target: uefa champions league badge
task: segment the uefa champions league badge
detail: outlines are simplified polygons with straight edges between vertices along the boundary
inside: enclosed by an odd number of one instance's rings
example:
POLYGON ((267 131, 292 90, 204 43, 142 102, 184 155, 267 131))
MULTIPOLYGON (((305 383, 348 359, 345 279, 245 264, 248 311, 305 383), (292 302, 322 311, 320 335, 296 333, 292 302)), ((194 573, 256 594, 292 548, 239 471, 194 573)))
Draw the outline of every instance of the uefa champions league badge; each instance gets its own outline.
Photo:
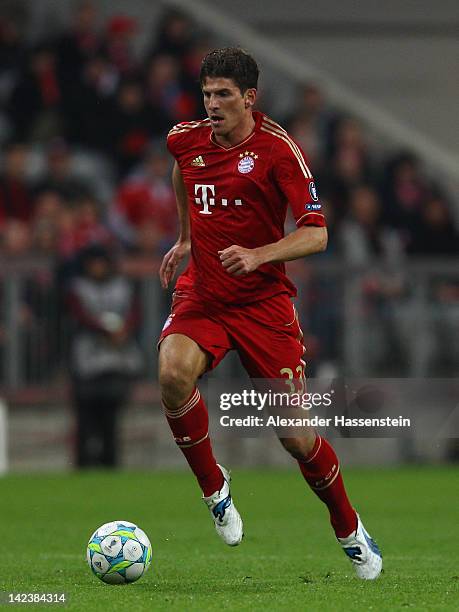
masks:
POLYGON ((255 165, 255 160, 258 159, 258 155, 254 154, 254 152, 245 151, 239 155, 240 159, 238 163, 238 171, 243 174, 248 174, 254 169, 255 165))
POLYGON ((314 182, 312 180, 309 184, 309 192, 311 197, 313 201, 317 202, 319 198, 318 197, 317 190, 314 182))

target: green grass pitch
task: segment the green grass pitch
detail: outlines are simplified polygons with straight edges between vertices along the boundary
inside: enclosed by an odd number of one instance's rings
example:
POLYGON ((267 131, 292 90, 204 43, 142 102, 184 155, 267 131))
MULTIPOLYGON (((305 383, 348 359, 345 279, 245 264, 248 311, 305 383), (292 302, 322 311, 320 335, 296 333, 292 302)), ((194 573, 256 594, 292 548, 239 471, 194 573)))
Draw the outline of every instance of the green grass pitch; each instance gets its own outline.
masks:
POLYGON ((0 479, 0 514, 2 521, 0 564, 0 592, 67 592, 69 610, 217 610, 363 610, 389 611, 402 610, 459 610, 458 519, 457 470, 451 467, 349 470, 344 473, 348 489, 369 530, 383 549, 385 572, 376 582, 364 583, 354 577, 352 567, 333 538, 325 508, 308 489, 297 471, 235 471, 233 493, 244 519, 246 536, 241 546, 233 549, 226 547, 216 535, 193 478, 188 473, 100 472, 60 476, 14 475, 0 479), (149 534, 153 547, 153 559, 149 572, 136 584, 116 586, 105 585, 92 575, 85 561, 85 545, 94 528, 114 518, 136 522, 149 534))

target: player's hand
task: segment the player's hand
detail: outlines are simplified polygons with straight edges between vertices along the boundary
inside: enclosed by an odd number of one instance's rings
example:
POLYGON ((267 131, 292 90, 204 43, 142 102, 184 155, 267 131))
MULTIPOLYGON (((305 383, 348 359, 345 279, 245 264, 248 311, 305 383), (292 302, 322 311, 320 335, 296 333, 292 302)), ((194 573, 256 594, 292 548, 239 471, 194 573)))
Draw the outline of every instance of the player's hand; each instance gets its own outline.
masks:
POLYGON ((255 270, 263 263, 257 252, 257 249, 248 249, 237 245, 233 245, 223 250, 218 252, 223 266, 230 275, 237 276, 241 276, 246 275, 255 270))
POLYGON ((163 259, 160 268, 159 273, 161 284, 163 289, 167 288, 170 282, 175 276, 178 266, 183 259, 188 256, 191 248, 191 244, 190 241, 182 241, 176 243, 166 254, 163 259))

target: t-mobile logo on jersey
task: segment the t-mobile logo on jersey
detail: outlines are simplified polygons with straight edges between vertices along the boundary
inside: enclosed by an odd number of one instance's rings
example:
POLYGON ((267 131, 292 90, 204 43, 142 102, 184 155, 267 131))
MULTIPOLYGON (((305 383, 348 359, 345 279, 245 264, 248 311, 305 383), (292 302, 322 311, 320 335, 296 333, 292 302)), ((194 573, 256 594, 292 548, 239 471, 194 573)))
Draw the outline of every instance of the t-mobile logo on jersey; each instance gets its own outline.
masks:
MULTIPOLYGON (((203 205, 203 209, 199 211, 200 214, 209 215, 213 213, 209 210, 209 206, 215 206, 215 197, 208 197, 208 194, 215 196, 215 185, 199 184, 195 184, 195 188, 194 191, 196 196, 200 195, 200 197, 195 197, 195 203, 199 205, 203 205)), ((222 206, 228 206, 228 199, 222 198, 221 203, 222 206)), ((242 205, 242 200, 238 199, 234 200, 235 205, 239 206, 242 205)))

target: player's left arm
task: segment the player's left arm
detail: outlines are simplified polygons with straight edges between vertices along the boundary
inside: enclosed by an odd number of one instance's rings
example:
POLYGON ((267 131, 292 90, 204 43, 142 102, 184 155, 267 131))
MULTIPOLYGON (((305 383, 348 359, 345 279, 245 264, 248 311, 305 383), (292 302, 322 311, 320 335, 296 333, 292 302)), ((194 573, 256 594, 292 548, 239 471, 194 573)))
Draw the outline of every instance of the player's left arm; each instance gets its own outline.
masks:
POLYGON ((231 274, 238 276, 247 274, 255 270, 260 266, 267 263, 291 261, 326 249, 328 238, 326 227, 303 226, 276 242, 252 249, 248 249, 237 245, 233 245, 220 252, 220 259, 224 268, 231 274))

